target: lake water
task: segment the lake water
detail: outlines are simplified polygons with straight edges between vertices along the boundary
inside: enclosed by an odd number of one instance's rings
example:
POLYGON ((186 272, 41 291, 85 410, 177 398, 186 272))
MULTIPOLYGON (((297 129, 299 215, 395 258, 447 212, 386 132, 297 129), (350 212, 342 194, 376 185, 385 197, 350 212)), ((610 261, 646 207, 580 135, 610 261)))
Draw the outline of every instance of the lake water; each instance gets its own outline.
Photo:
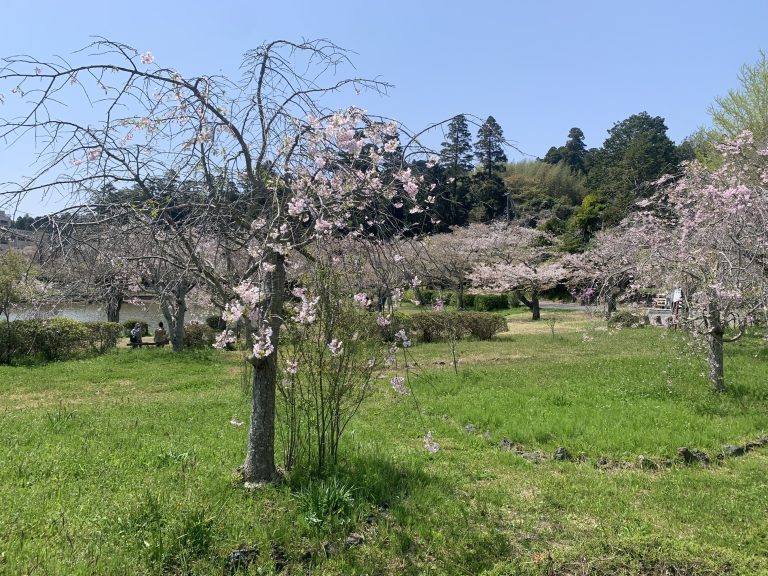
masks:
MULTIPOLYGON (((96 304, 76 303, 64 303, 52 308, 45 308, 41 310, 34 310, 23 307, 12 311, 10 319, 28 319, 34 317, 49 317, 56 316, 68 318, 79 321, 107 321, 105 308, 96 304)), ((139 304, 123 303, 120 312, 120 321, 137 320, 146 322, 153 331, 159 321, 164 321, 158 302, 154 301, 146 301, 139 304)), ((203 322, 205 318, 215 312, 196 306, 190 306, 185 318, 186 322, 203 322)))

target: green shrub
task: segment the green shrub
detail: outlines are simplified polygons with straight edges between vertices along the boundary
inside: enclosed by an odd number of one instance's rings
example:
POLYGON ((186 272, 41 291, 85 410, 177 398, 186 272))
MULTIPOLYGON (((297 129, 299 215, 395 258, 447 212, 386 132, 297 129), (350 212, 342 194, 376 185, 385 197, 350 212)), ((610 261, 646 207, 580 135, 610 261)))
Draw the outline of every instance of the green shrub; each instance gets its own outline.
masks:
POLYGON ((122 335, 124 328, 120 323, 106 322, 85 322, 83 324, 88 334, 88 340, 94 352, 103 353, 110 349, 115 347, 117 343, 117 339, 122 335))
POLYGON ((388 317, 390 323, 385 326, 380 326, 376 321, 378 314, 365 314, 365 316, 360 318, 359 323, 361 330, 374 334, 379 334, 382 340, 386 342, 390 342, 394 341, 396 333, 401 330, 405 330, 409 333, 412 327, 411 315, 405 314, 399 312, 395 312, 390 315, 385 313, 383 315, 388 317))
POLYGON ((609 326, 626 328, 639 327, 644 327, 646 323, 645 317, 627 310, 623 310, 614 313, 608 321, 609 326))
POLYGON ((470 337, 482 340, 490 340, 496 333, 506 330, 506 321, 499 315, 474 312, 425 311, 410 315, 410 327, 406 329, 411 338, 420 342, 430 342, 449 339, 453 337, 458 339, 470 337))
POLYGON ((218 315, 212 315, 205 318, 205 324, 209 327, 214 330, 219 331, 226 329, 226 323, 220 314, 218 315))
MULTIPOLYGON (((455 313, 448 312, 426 311, 411 315, 410 320, 410 330, 405 330, 412 338, 418 341, 427 343, 439 340, 444 340, 448 338, 450 329, 460 327, 455 322, 455 313)), ((460 338, 460 334, 455 335, 460 338)))
POLYGON ((461 321, 462 326, 468 331, 470 336, 479 340, 490 340, 496 334, 507 330, 506 320, 501 316, 494 314, 474 313, 468 312, 462 314, 461 321))
POLYGON ((478 294, 474 295, 473 309, 478 312, 500 310, 508 309, 508 297, 506 293, 500 294, 478 294))
POLYGON ((427 288, 419 288, 417 289, 409 289, 404 292, 402 298, 402 302, 407 302, 418 301, 422 305, 431 305, 436 297, 437 291, 427 288))
POLYGON ((125 331, 126 335, 130 335, 131 331, 137 323, 141 326, 141 336, 149 336, 149 326, 147 322, 140 320, 126 320, 121 323, 125 331))
POLYGON ((16 346, 16 355, 35 356, 40 356, 45 360, 62 360, 74 356, 77 351, 88 348, 88 332, 82 323, 65 318, 53 318, 45 320, 16 321, 12 323, 16 346))
POLYGON ((115 346, 123 327, 118 323, 98 322, 81 323, 67 318, 53 318, 51 319, 17 320, 12 322, 0 324, 0 362, 7 363, 38 359, 48 361, 68 359, 85 352, 102 353, 115 346))
POLYGON ((208 347, 213 345, 216 337, 216 331, 209 327, 208 325, 200 323, 192 323, 184 325, 184 343, 185 347, 193 348, 198 347, 208 347))
POLYGON ((476 295, 472 294, 464 293, 463 297, 464 303, 464 308, 468 310, 469 309, 473 309, 475 304, 475 299, 476 295))

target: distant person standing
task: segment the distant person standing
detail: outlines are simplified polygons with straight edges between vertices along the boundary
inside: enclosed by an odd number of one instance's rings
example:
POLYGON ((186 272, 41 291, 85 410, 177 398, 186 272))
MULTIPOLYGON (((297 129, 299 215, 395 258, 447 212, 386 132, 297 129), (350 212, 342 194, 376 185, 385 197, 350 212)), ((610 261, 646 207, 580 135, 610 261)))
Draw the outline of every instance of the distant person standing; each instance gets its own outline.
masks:
POLYGON ((168 342, 168 335, 165 329, 164 330, 164 325, 162 321, 160 321, 157 328, 154 333, 154 342, 157 344, 163 344, 168 342))

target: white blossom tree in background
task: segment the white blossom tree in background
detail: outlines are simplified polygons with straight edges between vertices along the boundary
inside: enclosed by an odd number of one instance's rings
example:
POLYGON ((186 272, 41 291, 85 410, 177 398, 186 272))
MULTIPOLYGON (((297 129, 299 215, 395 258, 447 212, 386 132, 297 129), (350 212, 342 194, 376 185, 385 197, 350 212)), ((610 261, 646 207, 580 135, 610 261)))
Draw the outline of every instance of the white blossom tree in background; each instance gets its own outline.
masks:
POLYGON ((596 233, 585 252, 566 256, 562 260, 562 264, 568 271, 568 284, 577 300, 589 306, 602 305, 606 319, 609 320, 616 310, 620 300, 635 293, 630 289, 634 283, 638 264, 642 259, 644 247, 630 229, 622 226, 596 233))
POLYGON ((334 112, 326 107, 324 96, 347 89, 385 91, 385 83, 340 76, 350 63, 345 52, 327 40, 297 43, 277 40, 245 54, 239 80, 218 76, 185 77, 180 71, 158 65, 150 52, 141 53, 124 44, 101 39, 75 55, 76 61, 44 61, 28 56, 7 57, 0 68, 0 91, 16 98, 0 121, 0 138, 5 142, 35 140, 40 152, 37 172, 24 182, 4 184, 0 192, 6 197, 59 193, 71 199, 73 205, 57 216, 56 223, 83 213, 102 225, 129 222, 143 230, 136 233, 172 236, 176 248, 163 255, 169 265, 193 272, 232 322, 242 322, 251 340, 249 360, 253 365, 251 419, 243 475, 247 485, 277 480, 274 456, 277 351, 287 289, 286 265, 295 254, 306 252, 313 242, 337 236, 370 239, 392 224, 390 205, 398 205, 418 215, 419 178, 400 161, 420 152, 415 138, 403 138, 403 127, 355 108, 334 112), (111 185, 116 191, 105 198, 97 193, 111 185), (69 105, 75 102, 88 104, 86 110, 69 105))
POLYGON ((469 277, 475 287, 497 291, 513 291, 517 293, 521 302, 531 310, 533 320, 540 320, 540 296, 543 291, 554 288, 568 279, 569 272, 558 260, 558 255, 550 237, 540 231, 513 225, 497 227, 488 237, 485 252, 487 258, 474 266, 469 277))

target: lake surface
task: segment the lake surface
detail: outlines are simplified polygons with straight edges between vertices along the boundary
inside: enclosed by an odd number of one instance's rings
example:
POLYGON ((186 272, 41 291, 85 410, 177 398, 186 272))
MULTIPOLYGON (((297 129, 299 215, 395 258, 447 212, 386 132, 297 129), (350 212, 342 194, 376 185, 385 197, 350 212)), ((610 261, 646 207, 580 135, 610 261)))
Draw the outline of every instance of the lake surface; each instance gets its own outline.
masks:
MULTIPOLYGON (((28 319, 36 317, 64 317, 79 321, 107 321, 105 308, 97 304, 75 303, 63 303, 54 307, 47 307, 35 310, 22 307, 12 311, 10 319, 28 319)), ((164 321, 158 302, 154 301, 146 301, 138 304, 124 303, 120 311, 120 321, 138 320, 146 322, 153 331, 159 321, 164 321)), ((192 305, 186 314, 185 323, 194 322, 203 322, 207 316, 214 314, 215 312, 201 307, 192 305)))

